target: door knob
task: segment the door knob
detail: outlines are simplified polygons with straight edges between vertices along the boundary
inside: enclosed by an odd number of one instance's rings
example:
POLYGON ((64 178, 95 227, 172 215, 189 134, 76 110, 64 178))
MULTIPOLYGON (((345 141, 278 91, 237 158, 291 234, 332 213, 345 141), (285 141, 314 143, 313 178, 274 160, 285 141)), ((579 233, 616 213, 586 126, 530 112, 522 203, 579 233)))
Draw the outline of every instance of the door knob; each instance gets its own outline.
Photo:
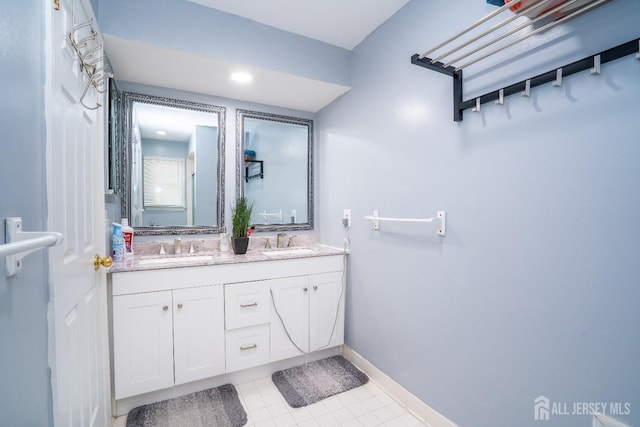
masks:
POLYGON ((106 268, 110 267, 113 265, 113 261, 112 257, 108 256, 106 257, 102 257, 98 254, 97 253, 94 257, 94 271, 98 271, 101 265, 106 268))

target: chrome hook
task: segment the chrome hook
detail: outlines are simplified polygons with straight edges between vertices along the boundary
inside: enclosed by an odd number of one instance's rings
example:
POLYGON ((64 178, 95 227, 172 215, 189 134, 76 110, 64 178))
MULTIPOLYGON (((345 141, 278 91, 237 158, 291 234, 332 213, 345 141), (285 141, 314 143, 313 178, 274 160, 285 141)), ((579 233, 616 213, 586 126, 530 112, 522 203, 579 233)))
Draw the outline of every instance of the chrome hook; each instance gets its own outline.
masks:
MULTIPOLYGON (((89 18, 86 22, 80 24, 76 24, 72 26, 72 29, 71 29, 69 34, 70 36, 75 32, 82 28, 87 26, 91 26, 93 22, 93 18, 89 18)), ((74 1, 74 5, 75 7, 75 3, 74 1)))
POLYGON ((472 108, 472 111, 475 112, 480 112, 481 108, 481 105, 480 98, 478 97, 475 102, 475 107, 472 108))
POLYGON ((590 72, 593 75, 597 75, 601 74, 601 57, 600 55, 596 55, 593 59, 594 64, 594 68, 591 69, 590 72))
POLYGON ((89 87, 94 86, 94 80, 93 75, 87 82, 81 95, 80 100, 81 105, 90 110, 95 110, 101 107, 101 104, 96 102, 96 106, 94 107, 87 106, 84 102, 84 99, 88 92, 89 88, 89 87))
POLYGON ((530 95, 531 84, 531 80, 529 79, 528 78, 525 82, 525 90, 520 94, 523 96, 529 97, 530 95))
MULTIPOLYGON (((100 63, 102 62, 107 58, 103 55, 99 57, 90 61, 83 61, 85 65, 90 66, 96 66, 100 63)), ((89 57, 88 59, 90 59, 89 57)))
MULTIPOLYGON (((103 48, 103 44, 97 44, 93 48, 86 50, 88 51, 83 52, 82 59, 85 60, 91 59, 95 53, 99 51, 103 48)), ((104 58, 104 54, 101 58, 97 58, 100 59, 104 58)))
POLYGON ((502 105, 504 104, 504 89, 500 89, 499 92, 499 99, 495 101, 495 104, 502 105))
POLYGON ((79 41, 76 41, 71 34, 72 33, 68 33, 69 41, 78 54, 79 56, 80 54, 80 49, 83 49, 88 46, 90 41, 94 41, 95 42, 97 34, 99 33, 93 32, 92 31, 91 35, 86 37, 79 41))
POLYGON ((562 76, 563 78, 562 72, 562 68, 560 68, 556 70, 556 78, 554 82, 553 81, 552 86, 557 87, 561 87, 562 85, 562 76))

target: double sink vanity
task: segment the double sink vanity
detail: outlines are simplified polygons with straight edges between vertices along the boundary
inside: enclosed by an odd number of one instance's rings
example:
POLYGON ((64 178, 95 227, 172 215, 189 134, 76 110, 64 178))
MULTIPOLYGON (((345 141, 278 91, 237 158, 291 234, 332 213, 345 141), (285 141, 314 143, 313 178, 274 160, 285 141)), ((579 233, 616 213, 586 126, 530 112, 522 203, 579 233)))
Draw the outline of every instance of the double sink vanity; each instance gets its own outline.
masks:
MULTIPOLYGON (((254 245, 245 255, 235 255, 231 252, 196 250, 192 253, 163 255, 136 255, 133 259, 114 264, 110 269, 109 280, 112 350, 112 380, 115 402, 161 400, 167 393, 153 394, 158 391, 177 390, 184 384, 197 384, 200 380, 220 378, 231 383, 230 374, 257 367, 264 367, 268 372, 275 371, 276 362, 339 346, 344 342, 345 254, 341 249, 312 244, 304 246, 268 249, 254 245)), ((128 404, 118 408, 118 412, 126 411, 128 404)))
POLYGON ((112 386, 114 415, 119 416, 138 405, 154 402, 227 383, 238 383, 268 376, 275 371, 339 353, 344 337, 345 287, 345 251, 316 244, 314 230, 313 119, 233 108, 235 126, 227 126, 228 107, 201 102, 202 97, 122 81, 124 92, 112 80, 110 92, 110 147, 109 180, 114 186, 114 219, 126 218, 135 230, 134 257, 113 265, 108 274, 112 386), (226 233, 224 207, 244 195, 254 206, 250 223, 256 232, 251 238, 249 251, 243 256, 220 250, 218 233, 226 233), (226 159, 235 157, 235 197, 225 196, 226 159), (225 144, 229 132, 235 132, 235 146, 225 144), (280 233, 276 236, 259 237, 266 232, 280 233))

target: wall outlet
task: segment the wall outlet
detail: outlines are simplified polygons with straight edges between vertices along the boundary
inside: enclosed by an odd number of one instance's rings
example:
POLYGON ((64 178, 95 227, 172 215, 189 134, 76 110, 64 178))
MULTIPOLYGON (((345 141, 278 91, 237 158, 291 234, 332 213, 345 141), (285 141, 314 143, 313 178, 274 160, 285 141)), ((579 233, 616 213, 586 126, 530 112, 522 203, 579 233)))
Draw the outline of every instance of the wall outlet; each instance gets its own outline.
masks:
POLYGON ((343 219, 347 220, 346 221, 346 227, 350 227, 349 228, 352 226, 351 219, 351 211, 350 209, 346 209, 344 210, 343 219))

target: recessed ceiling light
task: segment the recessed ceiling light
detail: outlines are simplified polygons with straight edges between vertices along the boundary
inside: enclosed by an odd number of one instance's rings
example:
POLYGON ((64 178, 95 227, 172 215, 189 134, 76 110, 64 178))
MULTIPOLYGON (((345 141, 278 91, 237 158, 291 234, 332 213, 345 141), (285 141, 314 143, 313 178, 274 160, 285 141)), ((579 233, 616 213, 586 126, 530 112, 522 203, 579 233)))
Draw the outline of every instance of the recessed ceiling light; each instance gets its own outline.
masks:
POLYGON ((231 79, 236 82, 241 83, 247 83, 252 81, 252 75, 246 72, 235 72, 231 74, 231 79))
POLYGON ((165 136, 167 133, 166 131, 162 130, 158 130, 157 132, 156 130, 156 134, 161 136, 165 136))

